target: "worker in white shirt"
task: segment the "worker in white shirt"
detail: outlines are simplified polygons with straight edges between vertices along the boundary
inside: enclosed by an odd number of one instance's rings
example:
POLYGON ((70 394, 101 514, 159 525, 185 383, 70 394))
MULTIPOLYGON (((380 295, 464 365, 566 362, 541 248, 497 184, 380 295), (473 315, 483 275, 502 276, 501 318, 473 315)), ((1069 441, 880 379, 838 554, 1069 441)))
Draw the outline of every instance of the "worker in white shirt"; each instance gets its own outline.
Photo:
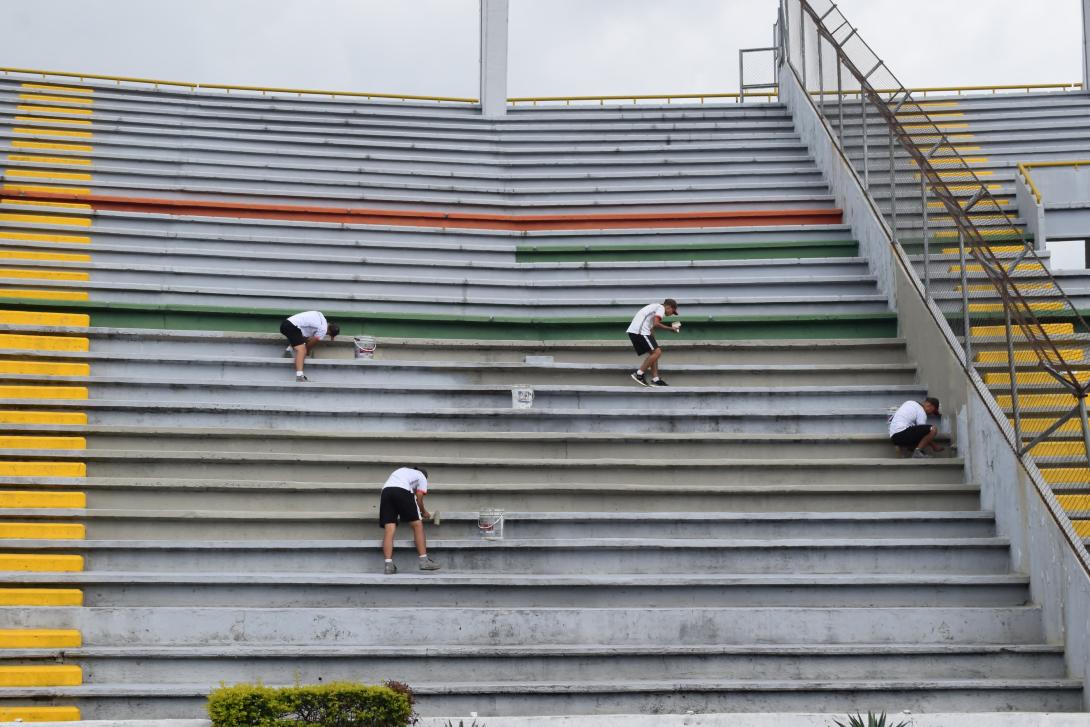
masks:
POLYGON ((944 449, 933 441, 938 433, 936 427, 927 423, 928 416, 940 416, 940 401, 932 396, 921 402, 908 401, 901 405, 889 419, 889 431, 890 441, 895 445, 905 450, 911 450, 914 458, 930 457, 927 451, 940 452, 944 449))
POLYGON ((297 382, 304 382, 308 380, 304 373, 304 360, 311 350, 328 334, 329 339, 333 341, 340 332, 339 326, 335 323, 329 322, 320 311, 305 311, 286 318, 281 324, 280 331, 288 340, 289 344, 288 349, 293 352, 297 382))
POLYGON ((668 325, 662 323, 663 317, 677 315, 679 306, 674 299, 668 298, 662 304, 653 303, 645 306, 638 311, 627 330, 628 335, 637 355, 647 355, 639 368, 631 374, 631 378, 642 386, 667 386, 666 382, 659 377, 658 364, 662 351, 653 334, 656 329, 667 330, 676 333, 680 331, 680 323, 668 325), (652 377, 649 383, 646 377, 646 372, 650 372, 652 377))
POLYGON ((379 524, 384 530, 383 546, 384 572, 388 576, 398 572, 393 560, 394 537, 399 522, 406 523, 411 527, 418 555, 418 569, 425 571, 439 570, 440 566, 428 556, 422 519, 431 518, 424 506, 424 498, 428 490, 427 471, 418 465, 399 467, 388 478, 381 492, 379 514, 379 524))

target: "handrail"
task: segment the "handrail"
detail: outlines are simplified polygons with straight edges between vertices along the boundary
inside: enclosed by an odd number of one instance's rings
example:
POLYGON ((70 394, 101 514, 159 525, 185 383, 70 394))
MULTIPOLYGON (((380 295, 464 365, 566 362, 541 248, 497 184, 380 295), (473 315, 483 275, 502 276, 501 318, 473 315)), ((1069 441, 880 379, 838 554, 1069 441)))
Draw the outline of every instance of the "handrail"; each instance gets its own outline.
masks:
POLYGON ((1073 167, 1077 169, 1082 166, 1090 166, 1090 160, 1072 160, 1070 161, 1052 161, 1030 162, 1020 162, 1018 166, 1019 171, 1033 194, 1038 205, 1042 204, 1042 195, 1028 170, 1035 168, 1054 168, 1073 167))
POLYGON ((6 74, 35 75, 45 77, 49 76, 87 80, 94 80, 151 85, 157 88, 161 86, 186 88, 192 91, 207 89, 233 91, 242 91, 266 93, 280 93, 300 95, 320 95, 334 97, 355 97, 385 99, 446 102, 475 104, 480 102, 477 98, 378 93, 373 92, 341 91, 236 85, 226 84, 208 84, 138 77, 119 76, 9 67, 0 67, 0 73, 6 74))
POLYGON ((754 97, 774 98, 779 94, 773 91, 762 93, 701 93, 608 95, 564 96, 510 97, 506 100, 514 106, 520 103, 557 102, 579 102, 598 101, 602 103, 606 101, 631 101, 635 103, 641 100, 665 100, 669 102, 676 99, 700 99, 702 104, 707 99, 738 99, 754 97))

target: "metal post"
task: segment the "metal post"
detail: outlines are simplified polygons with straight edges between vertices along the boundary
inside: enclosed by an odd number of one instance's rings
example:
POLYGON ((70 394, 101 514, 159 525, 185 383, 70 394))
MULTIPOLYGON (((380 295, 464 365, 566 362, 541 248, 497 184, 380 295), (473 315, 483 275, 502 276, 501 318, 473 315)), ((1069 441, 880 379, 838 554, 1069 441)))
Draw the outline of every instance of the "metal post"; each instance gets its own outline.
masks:
POLYGON ((745 90, 746 88, 744 74, 744 51, 740 49, 739 54, 739 96, 738 103, 744 103, 745 97, 745 90))
POLYGON ((1022 438, 1020 408, 1017 377, 1017 371, 1011 323, 1010 309, 1004 301, 1005 329, 1008 357, 1008 367, 1010 379, 1012 409, 1014 420, 1014 426, 1016 438, 1016 447, 1020 450, 1022 446, 1022 438))
POLYGON ((1084 395, 1079 395, 1078 400, 1080 423, 1083 436, 1085 450, 1087 455, 1090 459, 1090 427, 1087 420, 1088 414, 1084 395))
POLYGON ((509 18, 509 0, 480 0, 480 98, 482 115, 486 117, 502 117, 506 115, 507 97, 508 30, 509 18))
POLYGON ((819 33, 817 37, 817 50, 819 102, 820 114, 824 119, 826 116, 824 105, 824 83, 823 60, 823 47, 822 38, 819 33))
POLYGON ((800 13, 800 35, 799 39, 800 57, 800 61, 802 76, 802 83, 804 92, 808 93, 809 89, 807 81, 806 42, 806 24, 807 16, 804 11, 800 13))
POLYGON ((929 245, 929 207, 928 180, 921 166, 921 190, 922 212, 922 231, 924 276, 925 296, 930 298, 930 268, 929 245))
POLYGON ((838 137, 841 149, 845 151, 844 134, 844 105, 845 99, 843 94, 842 73, 843 67, 838 54, 836 63, 837 71, 837 96, 838 118, 838 137))
POLYGON ((971 370, 973 366, 970 322, 969 315, 967 259, 964 235, 959 229, 959 257, 960 261, 962 304, 964 341, 963 346, 966 358, 966 367, 971 370))
POLYGON ((897 196, 896 189, 894 135, 891 127, 889 133, 889 176, 891 220, 892 229, 895 239, 900 239, 897 220, 897 196))
POLYGON ((866 99, 864 91, 861 86, 860 93, 861 116, 862 128, 863 162, 864 184, 865 191, 869 194, 870 190, 869 179, 869 156, 868 117, 866 107, 866 99))
POLYGON ((1090 92, 1090 0, 1082 0, 1083 40, 1083 92, 1090 92))

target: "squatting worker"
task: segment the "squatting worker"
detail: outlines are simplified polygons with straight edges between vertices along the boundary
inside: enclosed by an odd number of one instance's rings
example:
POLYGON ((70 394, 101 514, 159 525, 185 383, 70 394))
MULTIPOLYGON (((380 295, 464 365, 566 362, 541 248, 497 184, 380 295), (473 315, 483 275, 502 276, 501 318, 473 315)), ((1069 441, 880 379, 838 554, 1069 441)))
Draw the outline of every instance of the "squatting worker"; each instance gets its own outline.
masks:
POLYGON ((658 364, 662 351, 653 334, 656 329, 668 330, 677 333, 680 329, 680 322, 669 326, 661 322, 665 316, 678 315, 678 304, 673 298, 667 298, 662 304, 654 303, 645 306, 638 311, 627 330, 629 337, 637 355, 647 355, 639 368, 631 374, 631 378, 642 386, 667 386, 666 382, 659 377, 658 364), (649 370, 652 376, 650 384, 646 378, 646 374, 649 370))
POLYGON ((940 452, 944 448, 934 443, 938 428, 927 423, 928 416, 940 416, 938 398, 928 397, 923 402, 905 401, 889 419, 889 432, 891 443, 905 450, 912 450, 912 457, 918 458, 931 456, 925 451, 930 448, 934 452, 940 452))
POLYGON ((308 380, 304 373, 304 361, 309 352, 325 338, 327 334, 331 341, 341 332, 339 326, 335 323, 328 321, 320 311, 305 311, 286 318, 281 324, 280 332, 287 337, 289 344, 288 349, 293 352, 297 382, 304 382, 308 380))
POLYGON ((398 521, 408 523, 411 527, 418 555, 418 566, 420 570, 431 571, 440 569, 440 565, 428 557, 422 518, 430 518, 430 513, 424 508, 424 497, 428 490, 427 471, 422 467, 414 465, 400 468, 391 473, 383 487, 380 500, 379 525, 384 528, 383 553, 385 561, 384 573, 388 575, 397 574, 397 568, 393 561, 393 544, 398 521))

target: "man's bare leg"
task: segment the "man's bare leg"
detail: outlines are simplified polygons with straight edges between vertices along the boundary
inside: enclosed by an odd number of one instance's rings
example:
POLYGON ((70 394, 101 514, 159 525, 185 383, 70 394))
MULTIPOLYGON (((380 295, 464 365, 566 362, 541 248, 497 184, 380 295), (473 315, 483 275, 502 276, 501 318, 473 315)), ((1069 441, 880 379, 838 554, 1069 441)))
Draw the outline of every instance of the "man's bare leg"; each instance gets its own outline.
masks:
POLYGON ((649 354, 640 368, 645 372, 650 371, 653 379, 658 377, 658 365, 657 363, 662 353, 662 349, 660 348, 649 354))
POLYGON ((932 426, 929 433, 917 444, 916 449, 923 450, 930 447, 935 452, 943 451, 942 447, 933 443, 937 435, 937 427, 932 426))
POLYGON ((308 346, 305 344, 301 344, 293 347, 294 355, 295 371, 300 372, 304 370, 304 363, 308 350, 308 346))
POLYGON ((389 523, 384 526, 383 546, 382 546, 384 558, 387 560, 392 560, 393 556, 393 548, 394 538, 397 526, 395 523, 389 523))
POLYGON ((419 556, 424 556, 427 552, 423 522, 418 520, 411 523, 411 526, 416 547, 419 556))

